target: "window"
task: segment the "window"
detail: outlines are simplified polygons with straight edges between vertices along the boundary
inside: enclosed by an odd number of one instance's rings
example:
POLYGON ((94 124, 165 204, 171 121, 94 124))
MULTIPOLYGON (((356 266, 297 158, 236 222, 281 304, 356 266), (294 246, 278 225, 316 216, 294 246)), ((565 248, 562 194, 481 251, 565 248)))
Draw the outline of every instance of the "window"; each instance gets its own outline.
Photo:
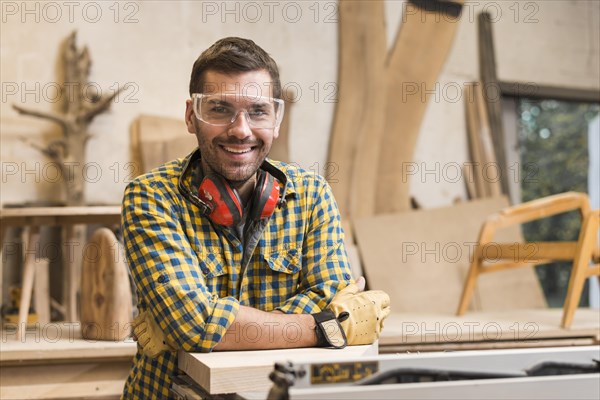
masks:
MULTIPOLYGON (((508 150, 513 156, 512 161, 518 160, 519 178, 516 182, 510 182, 513 201, 522 202, 566 191, 575 191, 589 193, 588 182, 590 159, 589 154, 588 131, 598 124, 600 107, 597 103, 575 102, 549 99, 513 98, 505 101, 505 113, 516 113, 516 118, 505 117, 508 150)), ((576 211, 528 223, 523 226, 523 233, 526 241, 577 241, 580 225, 580 218, 576 211)), ((571 267, 569 261, 537 267, 536 271, 543 287, 547 302, 550 307, 562 307, 566 294, 571 267)), ((580 306, 589 306, 588 283, 580 300, 580 306)))

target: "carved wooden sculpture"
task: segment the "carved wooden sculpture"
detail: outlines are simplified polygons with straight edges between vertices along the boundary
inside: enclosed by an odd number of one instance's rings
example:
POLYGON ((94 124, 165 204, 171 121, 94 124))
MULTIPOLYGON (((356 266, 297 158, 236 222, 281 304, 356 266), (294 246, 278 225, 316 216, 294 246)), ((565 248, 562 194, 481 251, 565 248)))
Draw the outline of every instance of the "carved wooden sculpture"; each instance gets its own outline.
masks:
POLYGON ((49 157, 59 165, 66 184, 66 204, 70 206, 79 206, 84 204, 83 186, 84 182, 84 176, 82 172, 85 165, 85 146, 91 135, 88 131, 89 126, 95 117, 109 108, 110 104, 123 88, 120 88, 108 96, 93 95, 89 94, 90 83, 88 79, 91 65, 91 60, 87 46, 80 50, 76 46, 76 32, 74 31, 66 40, 63 51, 64 77, 64 82, 61 87, 63 98, 67 99, 64 105, 64 113, 41 112, 27 109, 16 105, 12 107, 21 114, 46 119, 59 124, 63 132, 63 137, 53 141, 44 147, 25 139, 27 143, 49 157))

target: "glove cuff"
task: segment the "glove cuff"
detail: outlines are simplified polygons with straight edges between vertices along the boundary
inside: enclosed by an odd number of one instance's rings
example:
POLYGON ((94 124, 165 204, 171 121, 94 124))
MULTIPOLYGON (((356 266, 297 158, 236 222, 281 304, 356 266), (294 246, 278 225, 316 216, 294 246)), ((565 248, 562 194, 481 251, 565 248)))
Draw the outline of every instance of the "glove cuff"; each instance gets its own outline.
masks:
POLYGON ((333 312, 330 310, 325 310, 315 314, 311 314, 315 320, 316 324, 315 330, 317 338, 317 347, 326 347, 343 348, 347 346, 347 339, 344 331, 340 323, 333 312))

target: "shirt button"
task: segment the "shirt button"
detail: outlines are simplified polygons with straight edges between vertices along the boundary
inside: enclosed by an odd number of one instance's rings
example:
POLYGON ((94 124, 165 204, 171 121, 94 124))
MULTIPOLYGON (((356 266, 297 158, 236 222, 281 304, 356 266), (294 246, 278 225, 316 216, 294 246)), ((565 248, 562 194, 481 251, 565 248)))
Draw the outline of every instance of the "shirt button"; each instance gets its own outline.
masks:
POLYGON ((166 277, 163 275, 161 275, 159 276, 157 281, 162 284, 163 283, 166 281, 166 277))
POLYGON ((350 280, 351 278, 350 274, 346 273, 343 274, 343 275, 346 280, 350 280))

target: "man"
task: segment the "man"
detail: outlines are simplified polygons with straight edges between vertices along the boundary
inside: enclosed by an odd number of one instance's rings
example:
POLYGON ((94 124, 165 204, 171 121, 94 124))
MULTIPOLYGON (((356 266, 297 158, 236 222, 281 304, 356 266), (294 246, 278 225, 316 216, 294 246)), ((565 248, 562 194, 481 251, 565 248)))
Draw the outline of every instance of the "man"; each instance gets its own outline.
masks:
POLYGON ((131 182, 125 192, 123 204, 123 228, 127 259, 137 288, 140 314, 134 323, 134 332, 140 345, 124 390, 124 398, 167 398, 172 378, 177 374, 177 349, 192 352, 322 346, 343 347, 347 344, 370 344, 378 337, 383 321, 389 312, 389 299, 385 293, 376 291, 362 292, 365 282, 353 283, 345 251, 339 213, 329 186, 322 177, 282 163, 265 159, 278 133, 284 109, 277 65, 266 52, 250 40, 226 37, 202 53, 193 67, 185 116, 188 131, 198 138, 198 149, 184 159, 172 161, 131 182))

